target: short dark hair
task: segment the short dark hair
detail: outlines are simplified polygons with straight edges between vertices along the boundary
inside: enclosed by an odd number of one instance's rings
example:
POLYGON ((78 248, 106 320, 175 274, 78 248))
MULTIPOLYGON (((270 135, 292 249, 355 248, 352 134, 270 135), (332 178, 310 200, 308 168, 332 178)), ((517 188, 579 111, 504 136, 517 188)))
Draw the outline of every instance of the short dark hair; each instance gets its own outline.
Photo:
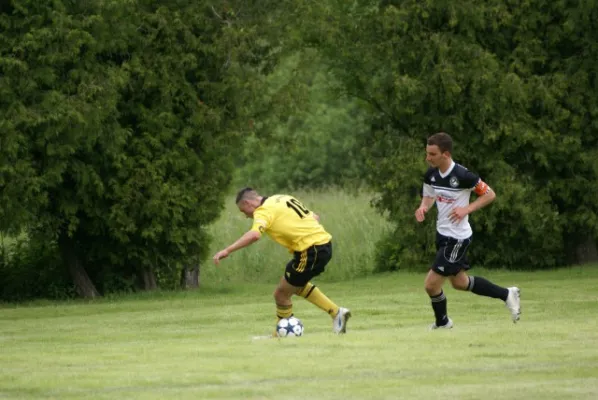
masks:
POLYGON ((242 200, 253 197, 257 197, 259 195, 258 194, 253 188, 249 187, 245 187, 238 192, 236 197, 236 201, 235 203, 237 204, 242 200))
POLYGON ((434 145, 438 146, 439 150, 443 153, 448 151, 448 152, 452 153, 453 143, 452 139, 450 135, 444 132, 439 132, 430 136, 427 141, 427 145, 434 145))

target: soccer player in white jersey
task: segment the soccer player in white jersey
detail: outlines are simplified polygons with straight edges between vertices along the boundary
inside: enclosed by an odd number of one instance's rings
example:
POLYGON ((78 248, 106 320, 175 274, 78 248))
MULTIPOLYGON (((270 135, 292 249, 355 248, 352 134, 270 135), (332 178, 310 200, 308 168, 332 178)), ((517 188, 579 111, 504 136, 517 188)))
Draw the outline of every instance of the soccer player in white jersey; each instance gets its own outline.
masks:
POLYGON ((426 160, 430 166, 424 177, 422 202, 415 212, 416 221, 422 223, 429 209, 436 203, 438 211, 436 226, 436 258, 425 279, 425 289, 431 300, 436 322, 431 325, 431 329, 453 328, 453 321, 447 316, 447 301, 442 288, 447 277, 455 289, 470 291, 475 294, 503 300, 510 313, 514 323, 520 319, 520 289, 516 287, 503 288, 479 276, 468 276, 466 271, 470 269, 466 254, 472 239, 472 232, 468 219, 468 215, 490 204, 496 197, 495 193, 479 176, 452 160, 452 138, 443 131, 428 137, 426 149, 426 160), (469 203, 472 190, 477 196, 474 202, 469 203))

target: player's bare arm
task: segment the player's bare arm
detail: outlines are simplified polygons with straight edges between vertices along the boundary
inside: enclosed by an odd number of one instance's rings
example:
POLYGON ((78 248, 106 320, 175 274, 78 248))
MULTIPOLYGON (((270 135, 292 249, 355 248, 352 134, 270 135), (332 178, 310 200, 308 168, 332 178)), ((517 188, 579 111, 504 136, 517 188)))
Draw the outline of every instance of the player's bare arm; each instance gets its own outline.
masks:
POLYGON ((472 213, 484 207, 493 202, 496 197, 495 193, 489 186, 484 183, 480 181, 483 184, 476 186, 476 194, 479 191, 478 186, 481 186, 483 189, 483 194, 479 194, 476 200, 471 203, 466 207, 455 207, 452 211, 450 215, 451 221, 455 223, 460 221, 467 215, 472 213))
POLYGON ((320 223, 320 216, 317 214, 312 212, 314 219, 316 219, 317 222, 320 223))
POLYGON ((221 259, 225 258, 231 253, 235 251, 248 246, 260 239, 262 233, 252 230, 250 230, 243 235, 236 241, 230 245, 226 248, 216 253, 213 258, 214 264, 218 265, 221 259))
POLYGON ((415 216, 417 221, 422 223, 425 219, 425 215, 428 211, 433 205, 435 201, 434 197, 423 196, 421 203, 419 207, 415 212, 415 216))

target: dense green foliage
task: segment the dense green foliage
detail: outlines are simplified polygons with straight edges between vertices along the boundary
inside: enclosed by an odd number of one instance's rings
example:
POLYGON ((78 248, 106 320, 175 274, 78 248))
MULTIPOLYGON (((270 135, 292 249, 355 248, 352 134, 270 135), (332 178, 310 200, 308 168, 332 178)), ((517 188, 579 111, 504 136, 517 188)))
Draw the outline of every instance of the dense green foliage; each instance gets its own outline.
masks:
MULTIPOLYGON (((68 272, 63 266, 59 253, 56 248, 56 244, 52 242, 32 241, 25 237, 20 237, 9 245, 4 243, 0 253, 0 298, 4 301, 18 301, 41 298, 64 299, 73 298, 76 294, 75 287, 68 272)), ((117 287, 114 282, 110 282, 114 290, 129 289, 123 286, 117 287)))
POLYGON ((523 4, 506 0, 492 0, 483 2, 413 1, 386 1, 326 2, 309 11, 311 18, 303 18, 304 43, 317 48, 326 56, 348 93, 366 101, 376 110, 371 134, 363 137, 367 155, 368 180, 380 196, 377 206, 387 211, 397 228, 382 245, 380 259, 382 269, 400 268, 425 261, 433 245, 433 229, 429 223, 417 227, 412 214, 419 203, 419 189, 426 166, 423 161, 425 138, 433 132, 448 131, 456 140, 455 159, 481 175, 498 193, 498 200, 489 208, 472 216, 476 242, 471 257, 484 265, 548 267, 584 259, 577 251, 589 243, 594 249, 598 233, 598 206, 596 202, 598 173, 596 63, 598 52, 598 11, 593 2, 573 2, 528 1, 523 4))
POLYGON ((2 124, 0 218, 4 232, 28 231, 32 248, 55 242, 77 285, 88 282, 81 294, 92 295, 96 292, 85 275, 101 290, 106 276, 117 276, 129 280, 141 274, 173 282, 183 266, 198 264, 198 257, 205 255, 208 239, 205 228, 218 214, 232 174, 233 163, 230 155, 239 144, 238 113, 234 99, 240 85, 236 74, 231 74, 245 50, 238 48, 251 39, 251 32, 243 36, 226 32, 233 22, 227 20, 227 7, 221 9, 210 3, 180 0, 164 1, 41 1, 16 0, 3 3, 0 10, 1 48, 0 120, 2 124))
POLYGON ((37 289, 21 290, 40 265, 54 295, 67 296, 75 289, 86 297, 117 289, 176 287, 181 269, 194 267, 207 256, 210 241, 207 227, 218 217, 231 186, 252 185, 266 192, 338 185, 357 187, 365 182, 377 195, 374 202, 395 226, 378 248, 378 269, 387 270, 426 264, 433 246, 433 216, 420 226, 414 221, 424 170, 424 146, 427 135, 444 130, 456 139, 454 159, 480 174, 499 194, 495 204, 471 216, 476 241, 471 251, 474 263, 492 266, 544 268, 597 258, 598 220, 598 81, 598 9, 594 1, 496 0, 453 2, 446 1, 384 0, 265 1, 117 0, 12 0, 0 2, 0 233, 15 236, 27 234, 1 258, 0 279, 6 298, 48 295, 37 289))
POLYGON ((273 72, 264 78, 263 84, 265 88, 261 103, 255 106, 255 110, 260 111, 260 104, 270 105, 275 108, 258 114, 252 134, 245 140, 243 156, 239 163, 236 182, 238 187, 251 186, 267 192, 322 188, 328 186, 357 186, 362 183, 364 160, 363 153, 358 144, 358 138, 368 133, 367 112, 362 103, 338 90, 339 83, 329 68, 315 51, 309 49, 288 56, 273 72))

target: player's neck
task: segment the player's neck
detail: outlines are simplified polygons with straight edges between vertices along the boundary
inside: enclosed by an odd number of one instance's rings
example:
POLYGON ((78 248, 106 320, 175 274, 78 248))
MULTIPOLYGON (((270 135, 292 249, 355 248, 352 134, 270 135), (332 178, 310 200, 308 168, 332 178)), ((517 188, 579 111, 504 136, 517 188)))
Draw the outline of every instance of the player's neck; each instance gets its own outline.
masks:
POLYGON ((438 166, 440 173, 444 174, 448 171, 451 166, 453 162, 452 158, 450 158, 446 160, 444 162, 438 166))

